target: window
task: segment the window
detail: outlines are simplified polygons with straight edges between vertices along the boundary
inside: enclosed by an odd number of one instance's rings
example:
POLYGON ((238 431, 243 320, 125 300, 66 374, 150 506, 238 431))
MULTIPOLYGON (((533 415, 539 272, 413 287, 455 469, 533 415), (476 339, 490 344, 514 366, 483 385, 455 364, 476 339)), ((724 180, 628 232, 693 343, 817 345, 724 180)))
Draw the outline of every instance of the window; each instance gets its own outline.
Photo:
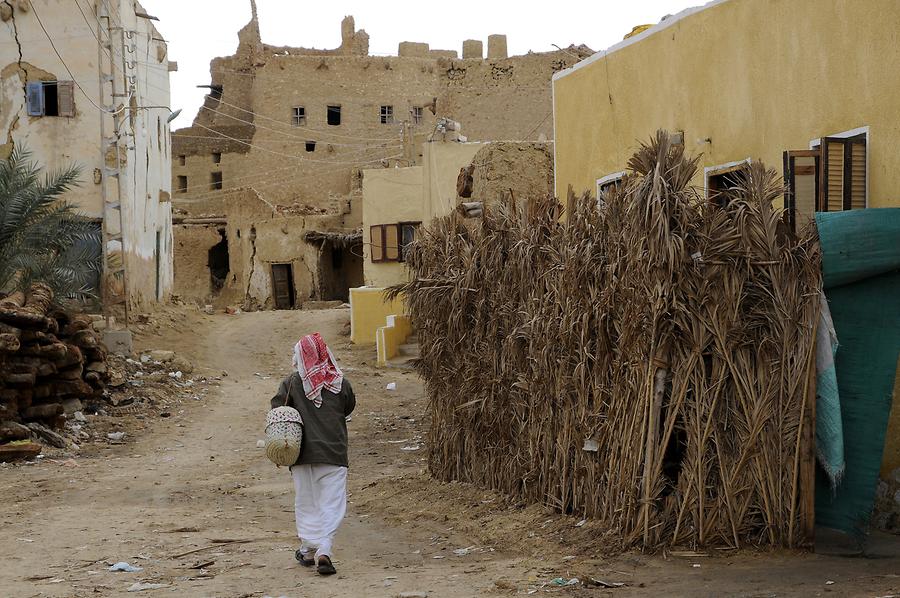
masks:
POLYGON ((605 201, 606 194, 620 187, 625 177, 625 171, 621 171, 598 178, 596 182, 596 195, 599 206, 605 201))
POLYGON ((75 117, 74 94, 74 81, 38 81, 27 83, 27 111, 29 116, 52 116, 75 117))
POLYGON ((214 164, 218 164, 221 163, 221 158, 222 154, 219 152, 213 152, 212 155, 212 160, 214 164))
POLYGON ((407 253, 409 245, 416 239, 416 232, 420 223, 416 222, 400 223, 400 252, 399 261, 406 261, 407 253))
POLYGON ((706 180, 706 193, 708 201, 723 208, 729 201, 729 195, 734 187, 739 184, 742 173, 750 163, 750 158, 742 161, 711 167, 705 168, 706 180))
POLYGON ((414 106, 411 111, 412 119, 412 124, 421 124, 424 118, 423 111, 423 106, 414 106))
POLYGON ((179 165, 181 166, 185 166, 186 164, 186 155, 179 155, 178 160, 179 158, 179 165))
POLYGON ((177 178, 177 184, 178 192, 183 193, 187 193, 188 185, 187 176, 179 175, 177 178))
POLYGON ((314 152, 316 147, 316 142, 314 141, 306 141, 305 144, 305 150, 308 152, 314 152))
POLYGON ((212 172, 211 175, 211 184, 210 186, 211 190, 221 190, 223 187, 223 178, 221 172, 212 172))
POLYGON ((865 133, 852 137, 823 137, 820 144, 822 174, 820 178, 821 184, 818 211, 837 211, 866 208, 866 195, 866 163, 867 143, 865 133))
POLYGON ((306 123, 305 106, 293 107, 293 113, 292 122, 293 126, 304 126, 306 123))
POLYGON ((403 223, 376 225, 370 227, 371 247, 371 259, 373 263, 384 262, 404 262, 406 249, 415 239, 419 222, 401 222, 403 223))
POLYGON ((327 105, 327 124, 331 126, 337 126, 341 124, 341 105, 327 105))
POLYGON ((788 224, 795 230, 814 218, 815 212, 838 211, 866 208, 867 204, 867 149, 868 127, 820 138, 811 142, 809 150, 788 150, 783 153, 785 189, 784 205, 788 224))
POLYGON ((393 106, 389 105, 381 105, 380 120, 381 124, 391 124, 394 122, 393 111, 393 106))

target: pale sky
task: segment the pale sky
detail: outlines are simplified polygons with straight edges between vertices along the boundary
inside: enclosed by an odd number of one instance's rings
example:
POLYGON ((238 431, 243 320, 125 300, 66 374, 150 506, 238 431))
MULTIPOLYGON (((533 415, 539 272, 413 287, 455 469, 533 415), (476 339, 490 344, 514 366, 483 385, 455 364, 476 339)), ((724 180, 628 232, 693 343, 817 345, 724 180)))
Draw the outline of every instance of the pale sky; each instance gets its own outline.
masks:
MULTIPOLYGON (((463 39, 481 39, 486 46, 488 34, 507 34, 509 55, 553 50, 553 43, 562 47, 583 43, 597 51, 617 43, 636 25, 656 23, 664 16, 705 2, 701 0, 558 0, 538 3, 462 0, 445 4, 428 0, 381 2, 370 0, 320 1, 282 0, 257 0, 262 38, 267 44, 324 48, 334 48, 340 45, 340 20, 347 15, 354 15, 357 29, 365 29, 370 37, 370 54, 396 55, 399 41, 427 42, 434 49, 452 49, 461 54, 463 39)), ((210 84, 209 63, 213 57, 233 54, 237 45, 237 31, 250 20, 250 0, 140 0, 148 12, 161 20, 155 25, 168 41, 170 59, 178 62, 179 71, 171 74, 172 109, 182 108, 182 113, 173 123, 173 129, 190 126, 206 91, 195 86, 210 84)))

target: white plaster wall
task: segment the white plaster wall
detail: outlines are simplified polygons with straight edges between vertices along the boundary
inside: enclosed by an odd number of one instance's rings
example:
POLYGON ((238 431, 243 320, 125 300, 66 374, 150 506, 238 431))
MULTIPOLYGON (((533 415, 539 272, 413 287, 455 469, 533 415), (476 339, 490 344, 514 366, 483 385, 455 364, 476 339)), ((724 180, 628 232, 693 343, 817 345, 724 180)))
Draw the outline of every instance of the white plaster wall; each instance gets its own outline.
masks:
MULTIPOLYGON (((171 293, 173 277, 173 246, 171 216, 171 149, 167 118, 170 113, 169 74, 165 43, 151 21, 134 14, 145 9, 129 0, 80 0, 86 19, 74 3, 60 0, 30 0, 31 10, 14 9, 13 18, 0 24, 0 142, 28 146, 37 162, 53 170, 75 163, 83 167, 80 185, 65 197, 91 218, 103 217, 101 186, 95 182, 94 169, 102 169, 100 121, 104 117, 107 136, 112 133, 112 118, 97 107, 109 103, 110 97, 102 98, 99 77, 96 5, 106 1, 114 18, 127 32, 124 45, 115 39, 113 50, 116 61, 117 88, 121 91, 131 77, 135 86, 133 110, 124 110, 119 142, 127 149, 120 178, 127 270, 131 302, 138 305, 167 297, 171 293), (19 66, 19 47, 22 61, 61 80, 75 80, 75 117, 29 117, 24 107, 26 75, 19 66), (54 52, 47 34, 52 38, 62 59, 54 52), (37 16, 48 32, 40 28, 37 16)), ((117 104, 128 98, 115 98, 117 104)))

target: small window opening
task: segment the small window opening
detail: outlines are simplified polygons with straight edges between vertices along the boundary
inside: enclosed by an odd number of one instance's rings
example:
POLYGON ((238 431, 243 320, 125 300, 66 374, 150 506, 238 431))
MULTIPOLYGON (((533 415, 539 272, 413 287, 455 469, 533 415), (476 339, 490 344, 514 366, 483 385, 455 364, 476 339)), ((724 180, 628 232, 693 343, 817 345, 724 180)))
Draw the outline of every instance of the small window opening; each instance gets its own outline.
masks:
POLYGON ((401 223, 400 226, 399 252, 398 261, 406 261, 408 249, 410 245, 415 239, 417 229, 420 223, 401 223))
POLYGON ((209 94, 212 99, 219 100, 222 98, 223 92, 223 85, 211 85, 210 88, 210 94, 209 94))
POLYGON ((381 105, 380 120, 381 124, 392 124, 394 121, 393 110, 393 106, 389 105, 381 105))
POLYGON ((43 82, 44 99, 45 103, 44 112, 45 116, 59 116, 58 101, 58 90, 56 82, 43 82))
POLYGON ((707 197, 710 202, 720 207, 724 207, 729 204, 733 196, 735 187, 741 183, 742 175, 747 166, 745 163, 727 170, 714 173, 710 173, 707 177, 707 197))
POLYGON ((316 142, 314 141, 306 141, 305 144, 305 150, 308 152, 314 152, 316 147, 316 142))
POLYGON ((221 190, 223 187, 223 178, 221 172, 212 172, 211 175, 211 190, 221 190))
POLYGON ((293 108, 293 113, 292 122, 293 126, 304 126, 306 123, 305 107, 299 106, 293 108))
POLYGON ((414 106, 412 109, 412 120, 413 124, 420 124, 423 120, 423 106, 414 106))
POLYGON ((221 158, 222 154, 219 152, 213 152, 212 155, 212 159, 213 163, 217 164, 221 163, 221 158))
POLYGON ((181 193, 186 193, 188 188, 188 183, 187 176, 180 175, 177 177, 178 191, 181 193))
POLYGON ((607 197, 610 193, 614 192, 620 188, 624 181, 625 171, 621 171, 602 177, 596 181, 596 189, 598 205, 602 205, 606 201, 607 197))
POLYGON ((186 155, 179 155, 179 165, 181 166, 185 166, 186 164, 186 155))
POLYGON ((327 124, 331 126, 337 126, 341 124, 341 105, 327 105, 327 124))

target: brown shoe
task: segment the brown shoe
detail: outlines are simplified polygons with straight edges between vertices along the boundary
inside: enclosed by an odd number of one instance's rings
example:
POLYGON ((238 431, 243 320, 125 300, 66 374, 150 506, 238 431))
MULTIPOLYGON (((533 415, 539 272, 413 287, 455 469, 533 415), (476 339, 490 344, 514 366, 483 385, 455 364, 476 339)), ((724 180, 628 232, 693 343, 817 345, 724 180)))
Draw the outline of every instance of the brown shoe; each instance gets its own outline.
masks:
POLYGON ((324 576, 333 575, 336 573, 336 570, 329 557, 330 556, 325 555, 318 557, 317 568, 317 573, 324 576))

